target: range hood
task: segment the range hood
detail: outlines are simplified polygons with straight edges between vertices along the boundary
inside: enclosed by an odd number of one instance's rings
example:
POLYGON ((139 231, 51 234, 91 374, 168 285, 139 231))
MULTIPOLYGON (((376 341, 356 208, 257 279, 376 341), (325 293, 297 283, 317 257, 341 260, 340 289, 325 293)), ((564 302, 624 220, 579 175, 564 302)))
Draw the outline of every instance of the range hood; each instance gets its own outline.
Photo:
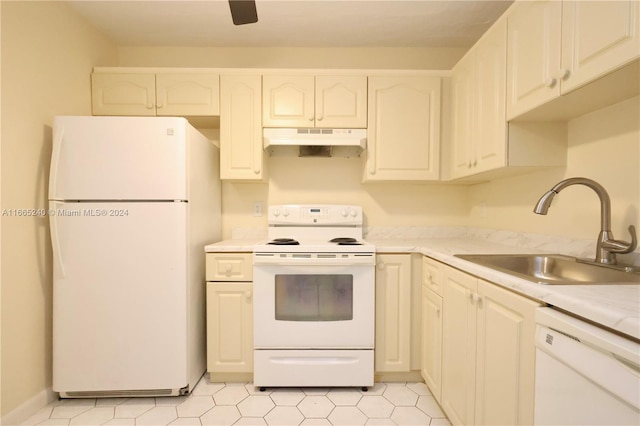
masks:
POLYGON ((358 157, 366 147, 366 129, 331 129, 309 128, 263 128, 264 148, 271 156, 298 156, 305 157, 309 156, 320 157, 358 157))

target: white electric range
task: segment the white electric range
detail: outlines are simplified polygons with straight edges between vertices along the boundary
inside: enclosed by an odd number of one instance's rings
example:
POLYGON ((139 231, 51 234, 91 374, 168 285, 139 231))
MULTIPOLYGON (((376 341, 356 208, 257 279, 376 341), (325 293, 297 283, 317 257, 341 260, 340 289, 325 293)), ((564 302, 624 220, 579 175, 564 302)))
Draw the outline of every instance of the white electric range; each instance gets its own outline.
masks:
POLYGON ((269 242, 255 246, 253 255, 254 273, 254 385, 261 388, 292 386, 350 386, 366 388, 373 385, 374 363, 375 281, 375 247, 362 240, 363 215, 361 207, 342 205, 279 205, 268 207, 268 232, 269 242))

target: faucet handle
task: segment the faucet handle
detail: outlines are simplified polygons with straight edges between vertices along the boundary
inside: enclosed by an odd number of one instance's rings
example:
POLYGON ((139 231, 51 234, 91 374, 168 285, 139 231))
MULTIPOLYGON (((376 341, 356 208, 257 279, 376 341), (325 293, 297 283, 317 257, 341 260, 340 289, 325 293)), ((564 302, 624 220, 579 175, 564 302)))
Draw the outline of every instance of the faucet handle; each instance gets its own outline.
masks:
POLYGON ((636 231, 634 225, 630 225, 628 229, 631 236, 631 242, 622 241, 616 240, 607 240, 602 243, 602 247, 606 250, 612 253, 617 253, 622 254, 629 253, 635 250, 637 246, 637 240, 636 231))

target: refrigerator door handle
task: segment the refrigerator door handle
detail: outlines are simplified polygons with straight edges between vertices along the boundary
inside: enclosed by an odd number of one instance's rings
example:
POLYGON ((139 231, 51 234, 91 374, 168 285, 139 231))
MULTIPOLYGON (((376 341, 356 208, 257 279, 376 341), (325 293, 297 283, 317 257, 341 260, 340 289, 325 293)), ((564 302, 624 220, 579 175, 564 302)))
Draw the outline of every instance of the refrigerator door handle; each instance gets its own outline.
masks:
POLYGON ((64 132, 64 128, 61 124, 60 126, 54 126, 54 129, 52 137, 52 141, 53 149, 52 153, 50 170, 49 181, 49 199, 55 199, 56 197, 57 179, 59 163, 59 159, 60 155, 64 132))
POLYGON ((57 278, 64 278, 65 276, 64 266, 62 258, 62 253, 60 248, 60 244, 57 223, 57 203, 54 201, 50 201, 49 220, 54 266, 54 276, 57 278))

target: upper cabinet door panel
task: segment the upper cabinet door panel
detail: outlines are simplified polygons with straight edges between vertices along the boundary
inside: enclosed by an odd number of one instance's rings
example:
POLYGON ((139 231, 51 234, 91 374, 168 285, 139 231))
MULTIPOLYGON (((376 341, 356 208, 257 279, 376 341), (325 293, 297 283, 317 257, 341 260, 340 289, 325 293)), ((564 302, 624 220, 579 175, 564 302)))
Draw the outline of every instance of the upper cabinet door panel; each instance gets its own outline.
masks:
POLYGON ((640 38, 639 19, 640 9, 638 0, 615 1, 563 1, 562 6, 562 43, 563 73, 562 92, 565 93, 613 70, 618 67, 639 57, 640 53, 640 38))
POLYGON ((92 115, 155 116, 155 74, 92 74, 92 115))
POLYGON ((157 106, 157 115, 171 116, 176 115, 212 116, 220 114, 219 101, 219 74, 156 74, 157 106))
POLYGON ((365 76, 317 76, 315 81, 316 99, 316 126, 327 128, 367 128, 367 80, 365 76))
POLYGON ((507 114, 509 119, 542 104, 559 95, 560 91, 557 73, 560 68, 561 42, 561 11, 562 3, 558 1, 525 1, 520 4, 508 18, 507 91, 507 114))
POLYGON ((314 103, 314 76, 286 76, 264 75, 263 80, 263 127, 313 127, 315 118, 314 103))

